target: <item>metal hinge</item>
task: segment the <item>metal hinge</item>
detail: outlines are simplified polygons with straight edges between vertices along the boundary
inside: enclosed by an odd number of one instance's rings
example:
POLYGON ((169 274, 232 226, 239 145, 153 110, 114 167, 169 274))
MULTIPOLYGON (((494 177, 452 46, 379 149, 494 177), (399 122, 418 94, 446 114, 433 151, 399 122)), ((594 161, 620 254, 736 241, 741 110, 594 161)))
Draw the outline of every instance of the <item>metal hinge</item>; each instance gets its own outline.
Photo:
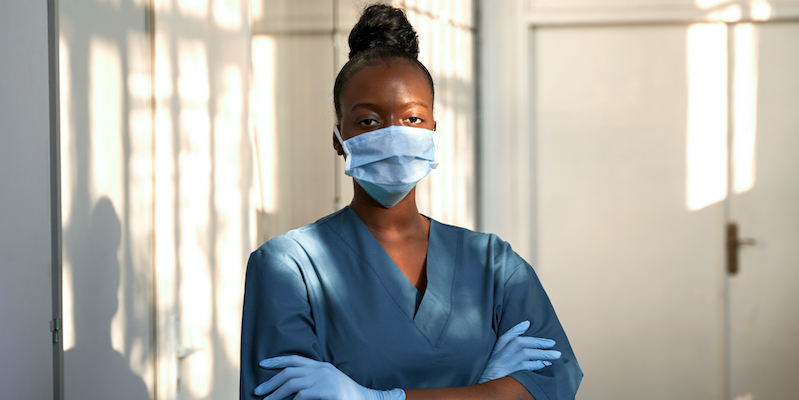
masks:
POLYGON ((50 331, 52 332, 53 336, 53 343, 58 343, 58 338, 60 330, 61 332, 62 326, 62 322, 61 318, 55 318, 50 321, 50 331))

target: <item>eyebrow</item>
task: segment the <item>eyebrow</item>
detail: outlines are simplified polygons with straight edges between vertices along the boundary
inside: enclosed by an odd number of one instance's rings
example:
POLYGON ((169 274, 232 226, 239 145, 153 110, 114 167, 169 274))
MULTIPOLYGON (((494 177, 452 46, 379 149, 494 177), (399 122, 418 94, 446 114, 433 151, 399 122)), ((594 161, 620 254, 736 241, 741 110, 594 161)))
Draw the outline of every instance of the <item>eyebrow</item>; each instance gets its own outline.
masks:
MULTIPOLYGON (((351 111, 361 107, 371 109, 378 108, 377 104, 373 103, 363 102, 365 103, 358 103, 351 107, 351 111)), ((402 108, 413 106, 418 106, 423 107, 429 109, 430 107, 426 103, 422 102, 414 101, 403 103, 402 108)))

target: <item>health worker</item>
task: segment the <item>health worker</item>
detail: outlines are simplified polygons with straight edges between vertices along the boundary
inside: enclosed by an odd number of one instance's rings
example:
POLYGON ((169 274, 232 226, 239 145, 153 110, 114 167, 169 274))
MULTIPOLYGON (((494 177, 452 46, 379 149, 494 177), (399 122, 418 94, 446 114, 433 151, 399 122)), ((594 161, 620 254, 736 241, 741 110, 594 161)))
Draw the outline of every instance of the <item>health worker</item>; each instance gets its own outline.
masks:
POLYGON ((251 254, 246 273, 241 346, 241 399, 319 399, 342 400, 391 399, 573 399, 583 375, 554 310, 532 267, 498 237, 444 224, 420 214, 415 201, 415 185, 438 165, 439 140, 433 113, 434 87, 429 71, 418 60, 418 37, 402 10, 385 5, 368 6, 349 35, 350 58, 335 80, 334 105, 337 118, 332 137, 334 150, 346 160, 345 173, 353 178, 354 196, 349 206, 308 225, 270 240, 251 254))

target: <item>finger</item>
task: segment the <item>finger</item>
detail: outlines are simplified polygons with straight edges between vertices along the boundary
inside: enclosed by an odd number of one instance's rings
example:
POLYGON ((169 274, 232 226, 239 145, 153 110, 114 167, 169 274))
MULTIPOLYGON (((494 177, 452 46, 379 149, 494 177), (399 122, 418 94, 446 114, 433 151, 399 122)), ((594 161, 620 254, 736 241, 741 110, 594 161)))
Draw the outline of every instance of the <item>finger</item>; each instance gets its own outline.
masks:
POLYGON ((539 349, 550 349, 555 345, 555 341, 550 339, 533 337, 519 336, 520 337, 513 338, 509 344, 502 351, 510 353, 517 352, 524 348, 539 349))
POLYGON ((518 370, 536 371, 552 365, 551 361, 539 360, 533 361, 526 361, 520 364, 519 363, 520 369, 518 370))
POLYGON ((532 357, 536 359, 543 360, 553 360, 560 359, 562 355, 561 351, 555 350, 550 350, 530 349, 525 350, 532 352, 532 357))
POLYGON ((291 379, 279 387, 263 400, 281 400, 287 398, 291 395, 297 393, 301 393, 314 387, 315 380, 307 376, 302 376, 302 377, 291 379))
POLYGON ((519 363, 527 361, 546 360, 555 360, 561 358, 561 353, 556 350, 525 349, 513 355, 509 360, 512 363, 519 363))
POLYGON ((500 336, 497 341, 494 347, 494 352, 497 352, 501 350, 512 340, 525 332, 529 329, 530 325, 529 321, 526 320, 519 323, 500 336))
POLYGON ((528 348, 547 349, 551 349, 556 343, 554 340, 546 338, 529 337, 529 340, 526 340, 526 344, 525 347, 528 348))
POLYGON ((302 367, 318 361, 298 355, 290 355, 288 356, 279 356, 265 359, 259 362, 259 367, 266 369, 275 369, 293 367, 302 367))
POLYGON ((270 379, 256 387, 253 393, 258 396, 263 396, 270 393, 290 380, 309 375, 310 370, 308 368, 296 367, 291 367, 283 370, 278 373, 270 379))
POLYGON ((524 347, 526 348, 545 349, 549 349, 553 347, 556 343, 554 340, 546 338, 528 337, 519 337, 520 341, 524 342, 524 347))

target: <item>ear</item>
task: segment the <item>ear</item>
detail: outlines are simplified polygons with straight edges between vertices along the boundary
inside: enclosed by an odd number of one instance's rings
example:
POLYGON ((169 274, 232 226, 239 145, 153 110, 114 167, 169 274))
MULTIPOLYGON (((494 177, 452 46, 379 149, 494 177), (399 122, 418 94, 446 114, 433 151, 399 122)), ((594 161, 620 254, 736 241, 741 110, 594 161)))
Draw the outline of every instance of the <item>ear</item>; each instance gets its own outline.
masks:
POLYGON ((435 131, 437 127, 437 123, 438 122, 434 121, 433 131, 435 131))
POLYGON ((335 134, 335 133, 332 134, 333 146, 339 156, 343 156, 344 152, 341 144, 335 134))

